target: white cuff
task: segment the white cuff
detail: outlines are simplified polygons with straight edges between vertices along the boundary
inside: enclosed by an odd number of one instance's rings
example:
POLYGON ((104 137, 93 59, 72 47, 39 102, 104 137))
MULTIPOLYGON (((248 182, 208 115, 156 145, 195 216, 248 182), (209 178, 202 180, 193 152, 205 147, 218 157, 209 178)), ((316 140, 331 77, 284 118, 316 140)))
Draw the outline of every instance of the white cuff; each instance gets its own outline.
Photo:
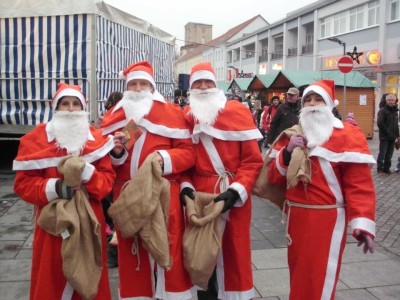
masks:
POLYGON ((186 187, 188 187, 195 191, 196 191, 194 187, 191 183, 187 182, 181 182, 180 187, 180 191, 181 191, 186 187))
POLYGON ((355 218, 350 221, 350 225, 353 232, 355 229, 359 229, 365 231, 369 233, 375 237, 375 229, 376 225, 375 222, 367 218, 362 217, 356 218, 355 218))
POLYGON ((83 184, 84 183, 88 182, 91 178, 93 174, 94 170, 95 172, 95 167, 91 164, 86 162, 86 164, 81 176, 82 180, 83 184))
POLYGON ((114 157, 110 154, 112 165, 120 165, 124 164, 127 159, 128 155, 128 153, 126 149, 122 157, 120 158, 116 158, 114 157))
POLYGON ((234 182, 228 187, 235 190, 239 193, 240 197, 240 199, 236 202, 234 206, 236 207, 240 207, 244 205, 248 198, 248 195, 246 190, 244 186, 241 184, 237 182, 234 182))
POLYGON ((172 163, 171 158, 169 154, 166 150, 158 150, 157 152, 160 154, 163 159, 163 175, 168 175, 172 173, 172 163))
POLYGON ((59 198, 56 191, 56 183, 58 179, 59 178, 50 178, 47 182, 45 190, 46 196, 46 197, 48 201, 49 202, 55 199, 59 198))

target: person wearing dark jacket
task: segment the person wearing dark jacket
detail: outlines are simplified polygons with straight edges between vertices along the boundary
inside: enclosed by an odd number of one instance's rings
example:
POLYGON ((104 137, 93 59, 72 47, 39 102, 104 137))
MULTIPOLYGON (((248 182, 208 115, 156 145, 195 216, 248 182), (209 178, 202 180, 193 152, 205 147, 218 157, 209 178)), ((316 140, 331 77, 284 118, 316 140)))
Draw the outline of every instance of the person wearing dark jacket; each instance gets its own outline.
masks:
POLYGON ((267 143, 272 144, 282 131, 293 126, 294 125, 298 124, 299 118, 300 109, 299 96, 299 91, 296 87, 291 87, 287 93, 287 97, 286 102, 280 105, 277 110, 271 122, 270 129, 269 133, 267 137, 267 143))
POLYGON ((398 114, 397 100, 395 94, 388 94, 386 97, 386 105, 381 108, 378 113, 377 124, 379 131, 379 138, 380 142, 379 147, 379 152, 377 160, 377 169, 378 173, 385 173, 390 174, 392 173, 390 169, 391 165, 391 161, 394 150, 395 144, 396 139, 399 137, 398 114))

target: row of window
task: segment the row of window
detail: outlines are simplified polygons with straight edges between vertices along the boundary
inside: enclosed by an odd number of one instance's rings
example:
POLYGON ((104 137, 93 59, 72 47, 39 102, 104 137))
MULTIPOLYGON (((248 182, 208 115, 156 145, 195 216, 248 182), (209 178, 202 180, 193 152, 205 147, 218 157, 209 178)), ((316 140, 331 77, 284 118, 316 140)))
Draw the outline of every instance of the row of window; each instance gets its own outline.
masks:
MULTIPOLYGON (((366 28, 378 25, 379 23, 379 15, 380 9, 378 1, 374 1, 355 7, 349 10, 338 13, 321 19, 320 36, 322 38, 333 36, 366 28)), ((390 10, 389 21, 394 21, 400 19, 400 0, 390 0, 390 10)))

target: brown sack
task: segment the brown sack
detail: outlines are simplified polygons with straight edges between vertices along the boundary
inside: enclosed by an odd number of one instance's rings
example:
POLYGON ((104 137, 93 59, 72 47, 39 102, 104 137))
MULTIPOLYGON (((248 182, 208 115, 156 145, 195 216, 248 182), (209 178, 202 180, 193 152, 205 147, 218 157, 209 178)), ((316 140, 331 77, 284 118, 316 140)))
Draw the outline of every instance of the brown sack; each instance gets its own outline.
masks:
MULTIPOLYGON (((84 188, 74 192, 72 200, 56 199, 52 201, 43 208, 38 219, 38 225, 46 231, 54 235, 59 236, 64 232, 68 231, 69 237, 63 238, 61 249, 61 254, 63 262, 63 272, 66 279, 83 299, 92 299, 97 295, 102 269, 102 263, 101 259, 102 255, 100 226, 92 208, 89 203, 88 196, 84 188)), ((58 167, 59 171, 64 174, 65 181, 70 185, 76 186, 80 184, 81 171, 85 163, 82 159, 75 157, 71 157, 61 161, 58 167)))
POLYGON ((278 140, 285 136, 289 138, 293 135, 303 133, 301 128, 299 125, 295 125, 283 131, 274 142, 265 157, 261 171, 253 187, 252 191, 256 196, 267 199, 278 206, 282 210, 285 199, 286 188, 290 188, 296 185, 300 180, 305 183, 309 183, 311 179, 310 168, 310 163, 308 159, 308 150, 306 149, 295 148, 293 152, 291 162, 289 163, 287 175, 287 187, 280 186, 271 184, 268 180, 268 170, 271 163, 274 159, 270 157, 271 152, 278 140))
POLYGON ((271 184, 268 180, 268 173, 269 167, 271 163, 274 159, 269 157, 272 147, 272 145, 265 158, 259 175, 254 185, 252 190, 253 194, 259 197, 264 198, 269 200, 276 205, 281 209, 283 208, 283 204, 285 200, 285 196, 286 188, 281 186, 271 184))
POLYGON ((185 231, 183 238, 184 264, 191 278, 192 283, 207 290, 208 281, 212 274, 216 264, 217 258, 221 248, 222 240, 222 234, 220 226, 220 215, 224 205, 224 201, 214 202, 214 199, 219 195, 196 192, 194 201, 190 199, 186 199, 186 207, 187 215, 190 221, 185 231))
POLYGON ((139 234, 143 242, 144 247, 161 267, 171 268, 172 262, 169 253, 169 244, 167 226, 169 212, 170 194, 170 184, 168 180, 162 177, 162 172, 161 167, 154 154, 150 154, 145 160, 134 177, 126 185, 115 202, 109 208, 108 212, 120 231, 122 236, 126 238, 135 236, 135 234, 139 234))

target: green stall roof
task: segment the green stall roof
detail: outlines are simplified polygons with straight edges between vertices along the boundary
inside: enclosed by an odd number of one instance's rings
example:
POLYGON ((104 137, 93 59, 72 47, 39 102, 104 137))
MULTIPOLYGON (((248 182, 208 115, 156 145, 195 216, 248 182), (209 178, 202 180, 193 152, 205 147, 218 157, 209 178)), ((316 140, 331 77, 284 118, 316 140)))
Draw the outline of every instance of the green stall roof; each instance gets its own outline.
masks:
POLYGON ((228 89, 232 88, 233 83, 235 82, 239 87, 241 91, 248 91, 249 84, 250 84, 253 79, 254 78, 234 78, 230 84, 228 89))
POLYGON ((230 84, 231 83, 217 82, 217 88, 221 90, 225 93, 228 91, 230 84))
POLYGON ((273 82, 276 78, 278 74, 268 74, 266 75, 256 75, 257 79, 263 84, 265 88, 269 88, 273 82))
MULTIPOLYGON (((316 81, 323 79, 330 79, 335 81, 335 86, 344 86, 344 74, 339 71, 310 71, 282 71, 275 77, 278 77, 282 75, 288 79, 295 87, 299 88, 310 84, 316 81)), ((374 88, 375 84, 361 73, 356 71, 351 72, 346 74, 346 87, 365 88, 374 88)))

